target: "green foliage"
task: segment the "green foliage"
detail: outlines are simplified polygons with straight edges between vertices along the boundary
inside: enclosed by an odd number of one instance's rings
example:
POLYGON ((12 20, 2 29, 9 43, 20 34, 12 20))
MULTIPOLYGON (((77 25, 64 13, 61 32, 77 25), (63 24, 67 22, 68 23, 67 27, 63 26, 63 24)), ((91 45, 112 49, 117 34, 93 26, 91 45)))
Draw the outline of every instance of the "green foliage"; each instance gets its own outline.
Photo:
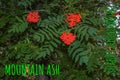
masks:
POLYGON ((40 58, 41 57, 45 57, 46 55, 50 55, 51 53, 55 51, 55 49, 56 49, 60 46, 58 46, 61 42, 59 39, 59 33, 57 31, 57 27, 59 27, 63 22, 63 16, 62 15, 60 16, 55 17, 57 18, 54 17, 50 18, 52 17, 47 17, 49 18, 42 21, 41 23, 41 20, 38 24, 38 25, 41 29, 40 28, 38 32, 34 32, 33 37, 34 41, 35 39, 36 41, 41 43, 41 48, 39 48, 43 51, 41 51, 41 55, 39 55, 36 59, 40 58))
POLYGON ((36 46, 27 39, 26 40, 22 42, 17 42, 19 43, 13 46, 11 46, 8 48, 10 52, 11 50, 12 52, 12 54, 6 54, 10 57, 7 58, 11 59, 15 59, 17 63, 29 63, 29 61, 36 58, 40 53, 41 52, 38 46, 36 46))
POLYGON ((69 71, 66 71, 56 78, 56 80, 65 80, 63 79, 70 80, 93 80, 89 77, 88 77, 84 71, 80 71, 73 69, 71 70, 70 68, 69 71))
MULTIPOLYGON (((45 63, 48 64, 48 63, 44 61, 46 59, 51 62, 57 63, 57 62, 62 66, 61 71, 61 75, 57 76, 56 77, 55 75, 53 80, 119 80, 120 78, 120 69, 118 68, 117 74, 107 75, 103 72, 104 68, 105 61, 104 59, 105 53, 105 49, 103 46, 99 46, 102 44, 104 33, 103 33, 105 28, 103 19, 105 16, 106 0, 8 0, 10 1, 5 0, 1 0, 0 3, 0 78, 3 79, 14 80, 18 79, 18 76, 13 78, 4 75, 4 68, 5 64, 12 63, 34 63, 37 61, 41 63, 45 63), (82 17, 82 21, 72 28, 69 28, 68 25, 65 20, 66 19, 65 14, 69 14, 67 13, 80 13, 82 17), (75 41, 73 43, 68 46, 63 43, 59 38, 61 34, 64 31, 71 32, 75 34, 77 37, 75 41), (40 16, 39 22, 37 23, 30 23, 26 21, 26 16, 29 11, 38 11, 40 16), (57 56, 56 60, 53 59, 57 56)), ((117 65, 118 65, 120 61, 118 56, 117 59, 117 65)), ((119 3, 119 0, 114 1, 119 3)), ((20 77, 20 79, 25 79, 22 77, 20 77)))
POLYGON ((18 6, 22 6, 26 7, 31 6, 34 1, 35 0, 26 0, 22 1, 19 1, 18 6))
POLYGON ((10 28, 8 32, 10 33, 14 32, 12 33, 20 33, 24 32, 27 28, 28 27, 28 23, 27 22, 22 20, 17 17, 15 18, 19 21, 15 23, 10 27, 11 29, 10 28))

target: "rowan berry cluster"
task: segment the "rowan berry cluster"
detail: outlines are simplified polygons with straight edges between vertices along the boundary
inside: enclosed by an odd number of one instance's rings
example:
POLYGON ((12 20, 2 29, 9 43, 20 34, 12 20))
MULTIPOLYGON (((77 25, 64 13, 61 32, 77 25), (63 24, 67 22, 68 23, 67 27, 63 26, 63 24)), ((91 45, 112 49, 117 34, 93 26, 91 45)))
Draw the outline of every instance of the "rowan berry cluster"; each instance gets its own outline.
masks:
POLYGON ((27 16, 26 20, 31 23, 37 23, 38 22, 40 17, 38 12, 29 12, 27 16))
MULTIPOLYGON (((66 22, 68 23, 69 27, 70 28, 71 28, 77 24, 77 23, 81 21, 81 15, 80 14, 76 14, 70 13, 71 14, 67 14, 66 17, 66 22)), ((75 42, 76 37, 77 36, 72 33, 68 33, 68 34, 65 32, 63 32, 61 36, 60 37, 60 38, 65 44, 70 45, 74 40, 75 42)), ((37 11, 35 12, 29 12, 27 15, 26 20, 31 23, 37 23, 38 22, 40 17, 38 12, 37 11)))
MULTIPOLYGON (((70 28, 74 27, 77 23, 81 22, 81 15, 77 13, 78 14, 71 13, 70 14, 66 14, 66 20, 64 20, 68 23, 69 27, 70 28)), ((76 35, 75 35, 72 33, 68 33, 68 34, 65 32, 64 31, 60 37, 60 38, 65 44, 69 45, 76 40, 76 35)))
POLYGON ((76 38, 75 34, 74 36, 73 33, 66 34, 68 33, 64 32, 63 32, 61 36, 60 37, 60 38, 65 44, 70 45, 76 38))
POLYGON ((71 14, 67 14, 66 17, 66 22, 68 23, 69 27, 69 28, 74 27, 77 23, 81 22, 81 15, 80 14, 76 14, 70 13, 71 14))

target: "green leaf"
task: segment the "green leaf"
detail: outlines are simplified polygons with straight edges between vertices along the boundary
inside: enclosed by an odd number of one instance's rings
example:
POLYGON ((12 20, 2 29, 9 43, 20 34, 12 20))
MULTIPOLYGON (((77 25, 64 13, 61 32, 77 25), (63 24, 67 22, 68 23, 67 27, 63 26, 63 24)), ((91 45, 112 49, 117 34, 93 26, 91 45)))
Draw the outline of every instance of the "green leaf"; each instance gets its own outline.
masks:
POLYGON ((17 23, 13 24, 8 32, 11 33, 20 33, 25 31, 28 26, 28 23, 26 22, 22 23, 17 23))
POLYGON ((55 42, 51 41, 49 42, 52 44, 52 47, 53 45, 56 49, 58 46, 55 42))
POLYGON ((92 28, 92 27, 88 29, 88 32, 90 36, 94 36, 97 35, 97 29, 96 28, 92 28))
POLYGON ((69 49, 68 53, 69 51, 69 56, 73 54, 72 53, 80 46, 78 45, 76 45, 70 49, 69 49))
POLYGON ((53 33, 49 32, 51 31, 45 30, 44 30, 49 36, 52 40, 53 38, 53 33))
POLYGON ((75 63, 79 61, 80 57, 79 55, 80 54, 76 55, 75 59, 75 63))
POLYGON ((9 20, 9 17, 11 16, 4 16, 0 18, 0 28, 2 28, 6 25, 9 20))
POLYGON ((16 20, 17 18, 18 22, 23 23, 25 22, 17 16, 16 15, 16 20))
POLYGON ((87 65, 89 58, 86 56, 84 56, 80 58, 80 62, 79 62, 81 66, 83 62, 84 63, 87 65))
POLYGON ((89 54, 90 50, 89 48, 88 50, 86 50, 80 53, 80 56, 84 56, 88 54, 89 54))
POLYGON ((81 41, 82 41, 87 33, 87 31, 88 27, 86 25, 86 29, 85 27, 83 31, 81 31, 81 34, 77 36, 79 36, 79 39, 81 39, 81 41))
POLYGON ((89 37, 88 33, 87 35, 86 33, 85 40, 88 41, 89 37))
POLYGON ((79 48, 74 51, 76 52, 73 52, 72 57, 72 59, 74 59, 78 52, 78 54, 82 54, 79 52, 83 51, 83 48, 79 48))
POLYGON ((33 36, 34 39, 39 42, 40 40, 40 36, 36 34, 33 36))

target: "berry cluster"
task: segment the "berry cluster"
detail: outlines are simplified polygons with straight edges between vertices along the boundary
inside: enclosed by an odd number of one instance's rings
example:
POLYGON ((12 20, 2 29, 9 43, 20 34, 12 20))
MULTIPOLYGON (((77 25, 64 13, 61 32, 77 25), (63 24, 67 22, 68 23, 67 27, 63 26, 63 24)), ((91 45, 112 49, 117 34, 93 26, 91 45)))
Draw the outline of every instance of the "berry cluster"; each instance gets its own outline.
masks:
POLYGON ((27 16, 26 20, 31 23, 37 23, 38 22, 40 17, 38 12, 29 12, 27 16))
POLYGON ((70 28, 74 26, 79 22, 81 21, 81 15, 80 14, 76 14, 70 13, 71 14, 67 14, 66 17, 67 18, 66 21, 69 25, 69 29, 70 28))
POLYGON ((70 45, 76 38, 75 34, 74 36, 73 33, 66 34, 68 33, 64 32, 63 32, 61 36, 60 37, 60 38, 65 44, 70 45))
MULTIPOLYGON (((76 14, 70 13, 71 14, 66 14, 66 22, 68 23, 69 27, 70 28, 74 27, 77 23, 81 21, 81 15, 80 14, 76 14)), ((77 35, 73 35, 73 33, 66 34, 68 33, 64 32, 63 32, 61 36, 60 37, 60 38, 65 44, 70 45, 74 40, 75 42, 76 36, 77 35)))
MULTIPOLYGON (((70 13, 71 14, 67 14, 66 17, 67 17, 66 21, 69 25, 69 29, 70 28, 74 26, 79 22, 81 21, 81 15, 80 14, 76 14, 70 13)), ((68 33, 64 32, 63 32, 61 36, 60 37, 60 38, 65 44, 70 45, 74 40, 75 42, 76 36, 77 35, 73 35, 73 33, 66 34, 68 33)), ((37 11, 35 12, 29 12, 27 16, 26 20, 31 23, 37 23, 38 22, 40 17, 38 12, 37 11)))

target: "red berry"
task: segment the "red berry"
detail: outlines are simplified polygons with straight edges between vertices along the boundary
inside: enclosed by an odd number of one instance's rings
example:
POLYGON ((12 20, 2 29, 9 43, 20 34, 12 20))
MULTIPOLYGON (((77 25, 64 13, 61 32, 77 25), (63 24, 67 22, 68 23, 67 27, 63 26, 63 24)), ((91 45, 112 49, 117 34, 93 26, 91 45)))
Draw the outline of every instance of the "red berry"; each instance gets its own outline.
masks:
POLYGON ((72 34, 74 33, 72 33, 66 34, 68 33, 64 32, 63 32, 61 36, 60 37, 60 38, 65 44, 70 45, 74 40, 75 42, 76 36, 72 34))
POLYGON ((27 16, 26 20, 31 23, 37 23, 38 22, 40 17, 38 12, 29 12, 27 16))
POLYGON ((70 28, 74 26, 79 22, 81 21, 81 15, 79 14, 75 14, 71 13, 66 15, 66 20, 64 20, 68 23, 69 27, 70 28))

